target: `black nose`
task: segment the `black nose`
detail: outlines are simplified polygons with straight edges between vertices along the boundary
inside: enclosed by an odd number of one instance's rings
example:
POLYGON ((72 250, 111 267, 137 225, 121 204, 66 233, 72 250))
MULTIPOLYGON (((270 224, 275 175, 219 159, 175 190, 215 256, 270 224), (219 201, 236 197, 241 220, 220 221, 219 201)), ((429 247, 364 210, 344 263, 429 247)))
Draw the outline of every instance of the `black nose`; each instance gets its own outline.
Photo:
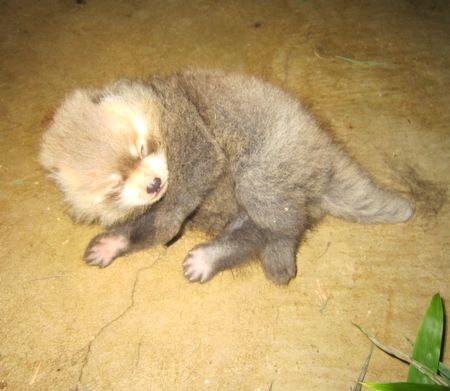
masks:
POLYGON ((157 177, 152 182, 147 185, 147 189, 146 189, 149 194, 155 193, 160 189, 161 183, 161 179, 157 177))

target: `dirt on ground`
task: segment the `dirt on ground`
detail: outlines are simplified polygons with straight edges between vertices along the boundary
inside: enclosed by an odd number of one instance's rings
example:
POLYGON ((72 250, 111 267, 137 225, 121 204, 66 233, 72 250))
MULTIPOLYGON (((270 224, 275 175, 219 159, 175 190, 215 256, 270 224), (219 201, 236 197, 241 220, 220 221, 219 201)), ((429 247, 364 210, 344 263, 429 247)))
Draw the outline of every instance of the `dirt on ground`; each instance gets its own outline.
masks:
MULTIPOLYGON (((450 2, 442 0, 299 1, 109 1, 105 0, 49 1, 0 1, 0 390, 270 390, 348 390, 355 384, 371 344, 352 323, 358 324, 375 334, 380 341, 409 353, 423 314, 434 293, 440 292, 448 307, 450 298, 450 210, 448 201, 450 157, 450 2), (155 74, 166 74, 189 67, 231 70, 254 74, 282 86, 310 106, 347 150, 382 185, 402 193, 412 201, 416 213, 408 223, 393 225, 362 225, 328 217, 307 234, 298 251, 298 275, 288 286, 278 287, 267 281, 257 261, 239 270, 223 272, 204 285, 191 284, 184 279, 181 265, 187 251, 208 238, 190 230, 170 247, 161 246, 120 259, 104 270, 87 266, 81 261, 84 248, 101 227, 76 224, 66 212, 62 195, 39 166, 37 157, 42 134, 59 102, 74 88, 101 85, 119 78, 146 78, 155 74)), ((375 350, 365 380, 383 382, 406 380, 407 365, 375 350)))

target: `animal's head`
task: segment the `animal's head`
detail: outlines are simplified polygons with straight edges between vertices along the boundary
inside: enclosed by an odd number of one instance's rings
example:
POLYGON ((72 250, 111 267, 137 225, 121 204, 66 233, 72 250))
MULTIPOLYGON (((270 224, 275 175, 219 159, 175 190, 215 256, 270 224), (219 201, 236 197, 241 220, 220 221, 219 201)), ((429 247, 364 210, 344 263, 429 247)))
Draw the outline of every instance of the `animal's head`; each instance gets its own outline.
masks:
POLYGON ((78 90, 69 95, 54 115, 52 123, 44 134, 40 158, 41 163, 50 173, 62 191, 73 215, 78 220, 85 222, 97 221, 106 226, 114 224, 142 212, 161 198, 167 189, 169 176, 164 145, 159 129, 160 119, 160 108, 152 91, 142 83, 136 82, 120 81, 102 91, 94 90, 78 90))

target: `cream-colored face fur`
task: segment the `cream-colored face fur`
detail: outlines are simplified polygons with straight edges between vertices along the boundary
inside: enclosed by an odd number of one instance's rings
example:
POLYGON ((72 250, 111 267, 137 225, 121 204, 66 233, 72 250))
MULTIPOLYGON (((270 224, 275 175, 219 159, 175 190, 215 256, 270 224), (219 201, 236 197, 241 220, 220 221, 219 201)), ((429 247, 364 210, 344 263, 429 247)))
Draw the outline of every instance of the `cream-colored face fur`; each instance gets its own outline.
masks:
POLYGON ((63 192, 71 212, 76 219, 85 222, 97 221, 107 227, 142 212, 148 207, 162 198, 167 188, 169 176, 164 146, 161 140, 159 129, 160 112, 151 93, 140 84, 121 81, 102 91, 90 90, 79 90, 70 95, 56 112, 51 125, 44 135, 40 158, 43 165, 50 173, 63 192))
POLYGON ((168 172, 166 160, 163 153, 155 153, 142 159, 136 168, 132 171, 124 182, 121 190, 119 199, 124 208, 132 208, 152 204, 161 198, 167 187, 168 172), (158 177, 161 182, 158 190, 152 192, 148 190, 152 183, 157 183, 158 177))

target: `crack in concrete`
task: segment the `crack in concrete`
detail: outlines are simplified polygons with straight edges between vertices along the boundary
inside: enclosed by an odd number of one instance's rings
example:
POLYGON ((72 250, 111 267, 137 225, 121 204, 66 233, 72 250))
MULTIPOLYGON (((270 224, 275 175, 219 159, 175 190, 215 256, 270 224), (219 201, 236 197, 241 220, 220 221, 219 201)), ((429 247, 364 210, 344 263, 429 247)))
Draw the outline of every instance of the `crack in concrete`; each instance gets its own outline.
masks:
POLYGON ((156 262, 158 262, 163 255, 166 251, 165 247, 156 257, 152 263, 148 266, 138 269, 135 274, 135 277, 131 292, 131 297, 130 302, 126 308, 118 315, 114 318, 101 327, 90 339, 85 349, 86 350, 80 370, 78 378, 78 383, 74 390, 81 391, 85 389, 82 384, 82 381, 85 369, 87 367, 93 343, 101 334, 113 324, 123 317, 134 307, 135 303, 135 297, 136 289, 139 279, 141 273, 153 267, 156 262))
POLYGON ((134 369, 137 369, 139 365, 140 361, 141 348, 142 344, 142 339, 141 339, 138 344, 137 347, 136 358, 135 362, 134 369))
POLYGON ((70 274, 71 273, 67 274, 51 275, 49 276, 32 279, 25 281, 26 282, 30 282, 41 281, 45 280, 61 278, 66 276, 70 274))

